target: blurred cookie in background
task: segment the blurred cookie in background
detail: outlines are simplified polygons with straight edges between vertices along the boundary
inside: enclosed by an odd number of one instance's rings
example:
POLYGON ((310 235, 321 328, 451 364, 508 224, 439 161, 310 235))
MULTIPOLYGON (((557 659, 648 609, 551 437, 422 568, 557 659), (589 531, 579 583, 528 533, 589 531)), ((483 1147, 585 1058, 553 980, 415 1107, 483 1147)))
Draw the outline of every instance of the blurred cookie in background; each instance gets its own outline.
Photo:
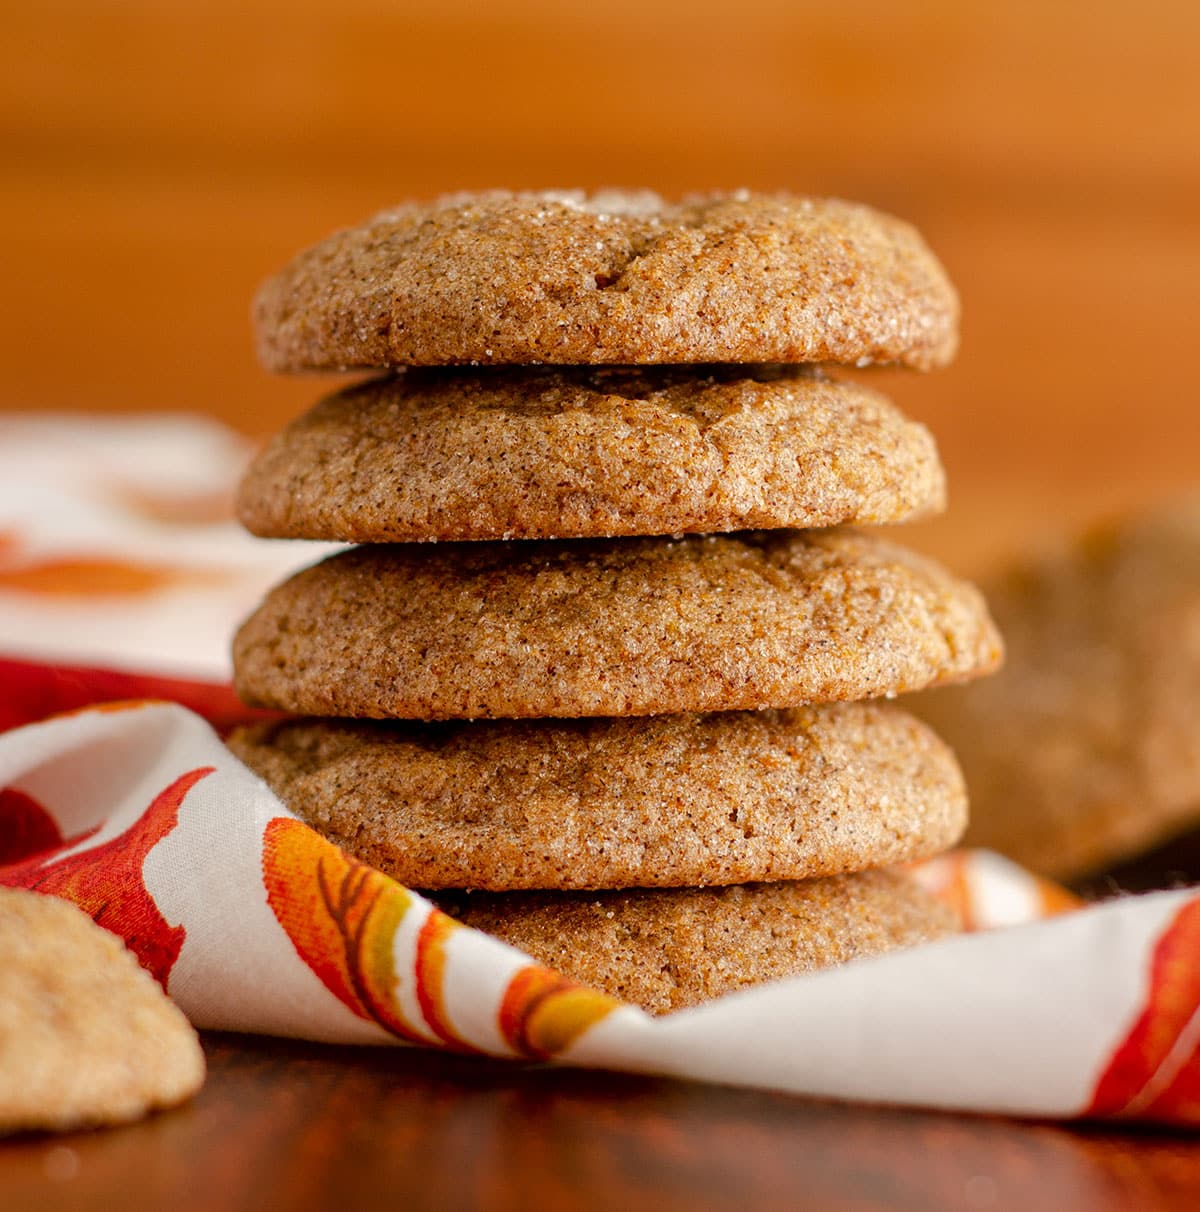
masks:
POLYGON ((1176 851, 1168 844, 1200 824, 1200 499, 1199 495, 1149 515, 1105 527, 992 581, 984 590, 1007 645, 1008 665, 996 678, 968 687, 935 691, 913 700, 914 707, 956 750, 966 775, 971 799, 971 822, 964 844, 996 849, 1039 873, 1104 891, 1200 881, 1200 847, 1176 851), (1154 863, 1133 862, 1155 850, 1154 863))

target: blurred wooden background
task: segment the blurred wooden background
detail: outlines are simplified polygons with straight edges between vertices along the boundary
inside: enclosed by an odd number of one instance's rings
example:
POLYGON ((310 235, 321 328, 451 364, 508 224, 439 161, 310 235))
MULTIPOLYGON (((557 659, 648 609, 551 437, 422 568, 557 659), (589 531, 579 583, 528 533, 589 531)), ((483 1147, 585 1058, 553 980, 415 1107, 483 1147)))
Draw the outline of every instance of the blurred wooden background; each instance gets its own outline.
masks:
POLYGON ((951 475, 952 513, 917 537, 970 571, 1048 531, 1169 494, 1196 479, 1200 440, 1192 365, 1200 295, 1200 9, 1192 0, 1004 3, 765 0, 572 4, 563 0, 339 0, 172 0, 40 0, 0 12, 0 218, 4 232, 4 288, 0 301, 0 407, 85 410, 184 409, 207 411, 263 435, 316 398, 318 381, 269 379, 253 363, 246 311, 256 282, 305 243, 403 197, 484 186, 649 185, 666 192, 741 185, 847 195, 896 211, 921 225, 959 283, 965 302, 964 352, 953 370, 928 377, 885 375, 887 390, 937 431, 951 475))

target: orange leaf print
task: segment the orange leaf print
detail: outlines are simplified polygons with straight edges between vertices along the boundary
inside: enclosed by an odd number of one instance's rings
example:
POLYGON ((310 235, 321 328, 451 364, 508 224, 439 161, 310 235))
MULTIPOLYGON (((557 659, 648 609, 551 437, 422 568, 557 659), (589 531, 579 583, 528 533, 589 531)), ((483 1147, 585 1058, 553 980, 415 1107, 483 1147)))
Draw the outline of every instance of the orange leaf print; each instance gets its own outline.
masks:
POLYGON ((508 986, 499 1013, 501 1032, 513 1050, 530 1059, 545 1060, 559 1054, 585 1031, 600 1021, 621 1004, 616 1000, 539 966, 531 965, 517 973, 508 986))
MULTIPOLYGON (((374 1022, 402 1038, 427 1044, 431 1041, 406 1018, 395 995, 400 974, 395 970, 394 935, 416 897, 389 877, 342 852, 303 823, 289 818, 274 818, 264 833, 263 871, 269 904, 300 957, 331 992, 359 1018, 374 1022)), ((619 1003, 531 964, 510 980, 499 1011, 501 1033, 514 1051, 525 1058, 543 1060, 559 1051, 619 1003)), ((421 925, 416 944, 414 993, 423 1015, 440 1046, 457 1051, 479 1051, 454 1031, 445 1001, 446 946, 461 925, 434 907, 421 925)))
POLYGON ((301 958, 329 990, 355 1014, 405 1039, 427 1042, 407 1019, 395 998, 397 975, 394 964, 393 941, 396 929, 414 902, 411 894, 389 877, 350 857, 300 821, 279 817, 268 822, 263 842, 263 875, 270 907, 301 958))
POLYGON ((1083 899, 1056 882, 1037 876, 1033 876, 1041 908, 1041 917, 1046 918, 1073 912, 1083 907, 1085 903, 1083 899))
POLYGON ((135 488, 130 485, 112 485, 112 493, 124 507, 150 521, 175 525, 201 526, 226 522, 234 517, 234 495, 232 491, 193 491, 184 496, 178 492, 167 494, 143 487, 135 488))
POLYGON ((46 597, 103 597, 153 594, 175 586, 204 587, 217 585, 232 579, 231 575, 208 570, 153 566, 126 560, 81 556, 73 558, 50 558, 0 568, 0 591, 46 597))
POLYGON ((906 869, 912 870, 919 883, 932 895, 955 913, 964 932, 971 932, 979 928, 974 912, 974 899, 968 878, 969 852, 952 851, 925 862, 909 864, 906 869))
POLYGON ((1185 904, 1159 939, 1151 959, 1150 990, 1143 1011, 1121 1045, 1114 1052, 1084 1115, 1144 1118, 1177 1123, 1200 1122, 1200 897, 1185 904))
POLYGON ((434 1033, 451 1049, 466 1050, 470 1047, 453 1031, 443 997, 446 960, 446 946, 452 934, 463 927, 440 910, 434 908, 420 931, 417 943, 417 993, 422 1012, 434 1033))
MULTIPOLYGON (((974 932, 994 926, 989 907, 989 895, 986 882, 981 886, 979 876, 987 873, 987 864, 996 858, 984 851, 959 849, 903 866, 924 889, 956 913, 965 932, 974 932)), ((1085 902, 1058 884, 1006 863, 1010 870, 1004 874, 1004 882, 1024 889, 1029 898, 1029 917, 1039 920, 1076 910, 1085 902)))
POLYGON ((176 826, 179 808, 190 789, 214 770, 205 766, 186 773, 161 792, 128 830, 106 843, 56 861, 44 853, 0 869, 0 884, 33 890, 71 900, 91 916, 101 926, 122 937, 141 963, 164 987, 187 934, 182 926, 170 927, 146 889, 141 875, 147 853, 176 826))
MULTIPOLYGON (((508 983, 498 1013, 500 1032, 512 1050, 525 1059, 546 1060, 560 1052, 587 1029, 614 1009, 620 1003, 543 967, 532 964, 521 969, 508 983)), ((443 998, 447 942, 463 926, 435 908, 420 931, 417 946, 417 992, 422 1011, 430 1027, 449 1049, 471 1050, 453 1029, 443 998)))

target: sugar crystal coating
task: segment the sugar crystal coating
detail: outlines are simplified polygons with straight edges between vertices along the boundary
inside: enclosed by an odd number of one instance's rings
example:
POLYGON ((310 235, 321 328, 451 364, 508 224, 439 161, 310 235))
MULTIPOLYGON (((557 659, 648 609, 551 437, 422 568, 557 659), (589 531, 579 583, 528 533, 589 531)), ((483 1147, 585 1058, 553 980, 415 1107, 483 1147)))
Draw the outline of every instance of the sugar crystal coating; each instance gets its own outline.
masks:
POLYGON ((900 521, 935 512, 944 505, 944 477, 932 438, 924 427, 907 420, 879 393, 796 368, 705 367, 417 372, 371 381, 327 397, 273 440, 252 465, 239 491, 239 517, 252 532, 263 536, 374 542, 649 535, 900 521))
POLYGON ((944 271, 912 226, 862 205, 831 199, 739 193, 691 197, 672 204, 645 193, 627 196, 611 191, 590 198, 575 193, 455 195, 432 203, 401 206, 332 236, 302 254, 262 286, 255 307, 259 354, 266 368, 278 371, 410 365, 836 362, 852 365, 899 362, 922 370, 946 364, 957 347, 958 299, 944 271))
POLYGON ((888 870, 814 880, 742 885, 710 889, 659 889, 593 893, 525 892, 439 896, 446 910, 467 924, 501 938, 566 975, 660 1015, 769 980, 779 979, 941 938, 959 928, 952 912, 906 877, 888 870))
POLYGON ((999 664, 1002 647, 979 593, 926 558, 847 527, 832 530, 748 532, 722 536, 510 543, 364 546, 337 554, 275 588, 234 639, 237 688, 246 701, 302 714, 415 719, 615 716, 779 707, 893 694, 977 675, 999 664))
POLYGON ((895 707, 853 702, 793 710, 613 719, 417 724, 302 719, 250 726, 229 739, 234 752, 269 783, 292 810, 347 851, 410 886, 425 888, 593 888, 707 885, 828 875, 927 857, 955 843, 966 821, 966 800, 960 772, 949 750, 929 731, 895 707))

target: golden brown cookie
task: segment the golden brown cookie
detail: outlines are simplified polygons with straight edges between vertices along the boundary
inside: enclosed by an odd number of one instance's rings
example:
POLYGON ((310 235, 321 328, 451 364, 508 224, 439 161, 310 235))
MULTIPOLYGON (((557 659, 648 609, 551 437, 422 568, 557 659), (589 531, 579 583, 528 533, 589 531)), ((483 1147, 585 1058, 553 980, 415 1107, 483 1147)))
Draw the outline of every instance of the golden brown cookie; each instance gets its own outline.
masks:
POLYGON ((700 889, 661 889, 598 893, 529 892, 438 895, 437 900, 451 915, 470 926, 499 937, 561 973, 658 1015, 674 1011, 759 983, 800 974, 940 938, 959 929, 953 913, 906 877, 887 870, 824 879, 700 889))
POLYGON ((778 707, 893 694, 987 672, 1001 659, 1000 642, 979 593, 922 556, 852 529, 750 532, 733 535, 552 542, 368 546, 341 552, 275 588, 234 639, 237 690, 247 702, 309 715, 415 719, 615 716, 778 707))
POLYGON ((267 781, 293 811, 344 849, 413 888, 580 889, 722 884, 830 875, 930 856, 954 844, 966 823, 966 794, 952 753, 930 732, 900 710, 875 704, 832 704, 798 710, 616 719, 419 724, 298 720, 241 729, 228 740, 235 754, 267 781))
POLYGON ((1200 823, 1200 498, 1157 515, 1092 534, 1081 543, 997 579, 987 592, 1009 646, 1009 667, 988 685, 922 696, 918 708, 959 752, 972 797, 969 843, 998 849, 1035 871, 1059 878, 1077 878, 1143 851, 1200 823))
POLYGON ((41 894, 0 888, 0 1132, 71 1129, 81 1126, 123 1122, 183 1101, 198 1090, 204 1078, 204 1059, 195 1031, 117 937, 100 927, 71 903, 41 894))
POLYGON ((249 530, 263 536, 374 542, 649 535, 899 521, 936 511, 944 506, 944 478, 932 436, 873 391, 800 369, 711 367, 692 371, 678 368, 417 372, 369 382, 328 397, 280 434, 258 457, 240 487, 238 513, 249 530))
POLYGON ((946 364, 957 346, 958 301, 944 271, 912 226, 866 207, 837 200, 740 193, 689 198, 675 205, 650 194, 609 192, 588 196, 576 193, 458 195, 389 211, 313 246, 263 285, 255 309, 260 359, 275 371, 406 365, 523 364, 898 362, 921 369, 946 364))

